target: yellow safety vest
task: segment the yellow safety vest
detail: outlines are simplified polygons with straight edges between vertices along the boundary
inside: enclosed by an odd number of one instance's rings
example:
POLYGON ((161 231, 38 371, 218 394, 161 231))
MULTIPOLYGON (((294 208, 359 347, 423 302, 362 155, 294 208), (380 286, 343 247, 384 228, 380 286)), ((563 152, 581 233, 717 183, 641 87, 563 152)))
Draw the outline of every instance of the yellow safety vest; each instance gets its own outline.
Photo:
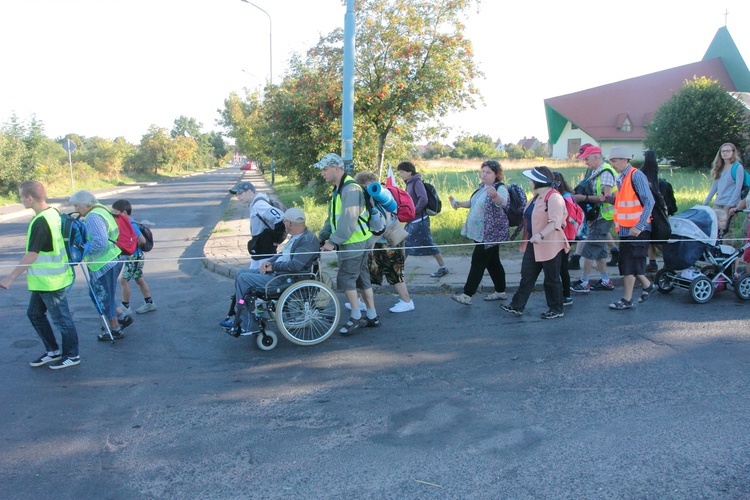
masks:
POLYGON ((119 229, 110 211, 105 206, 97 205, 86 216, 95 213, 103 217, 107 225, 107 243, 104 248, 95 253, 87 255, 84 260, 92 263, 88 265, 89 270, 94 272, 99 270, 111 261, 116 259, 121 253, 121 249, 114 244, 119 235, 119 229))
POLYGON ((27 242, 26 249, 28 253, 32 228, 37 219, 44 218, 50 230, 53 248, 51 252, 40 251, 36 260, 27 270, 27 286, 30 291, 48 292, 57 291, 67 287, 73 283, 74 275, 72 268, 68 264, 68 260, 63 241, 60 215, 55 209, 50 207, 37 214, 32 220, 27 231, 27 242))
MULTIPOLYGON (((614 219, 615 210, 613 205, 609 203, 601 203, 600 213, 603 219, 610 221, 614 219)), ((615 179, 616 179, 618 175, 614 168, 607 163, 605 163, 602 167, 603 170, 610 171, 615 179)), ((601 179, 601 175, 596 178, 596 194, 598 195, 602 194, 601 179)), ((615 194, 617 190, 617 185, 612 186, 612 193, 615 194)))
MULTIPOLYGON (((365 241, 372 237, 372 234, 368 227, 366 222, 369 216, 365 207, 360 215, 358 219, 358 223, 360 230, 353 232, 349 239, 342 244, 351 244, 365 241)), ((341 213, 341 197, 338 188, 334 188, 332 199, 329 205, 329 221, 331 226, 332 232, 335 232, 341 213)), ((340 185, 343 190, 344 185, 352 184, 361 191, 361 186, 348 175, 345 175, 340 185)))

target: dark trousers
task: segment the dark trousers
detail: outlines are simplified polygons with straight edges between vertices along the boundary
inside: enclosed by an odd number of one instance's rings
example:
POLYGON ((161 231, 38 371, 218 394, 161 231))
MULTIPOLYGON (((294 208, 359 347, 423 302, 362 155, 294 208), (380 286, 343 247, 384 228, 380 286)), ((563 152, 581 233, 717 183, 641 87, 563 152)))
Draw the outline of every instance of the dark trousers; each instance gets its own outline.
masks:
POLYGON ((506 288, 506 280, 505 271, 499 257, 499 244, 486 249, 484 245, 480 243, 474 246, 469 273, 464 288, 464 294, 471 296, 475 294, 481 282, 485 270, 487 270, 494 285, 495 291, 500 292, 504 292, 506 288))
POLYGON ((570 289, 571 283, 569 271, 569 262, 567 253, 562 255, 560 266, 560 274, 562 286, 562 291, 563 297, 571 297, 571 291, 570 289))
POLYGON ((536 262, 534 256, 534 244, 528 244, 522 260, 521 273, 521 281, 518 290, 514 295, 510 305, 517 310, 523 311, 540 273, 544 270, 544 288, 547 304, 550 310, 556 312, 563 312, 563 298, 560 274, 561 261, 565 256, 564 250, 560 251, 554 258, 543 262, 536 262))
POLYGON ((53 330, 47 317, 48 312, 54 324, 60 329, 62 344, 62 356, 67 357, 75 357, 79 355, 78 344, 78 335, 69 308, 67 300, 67 289, 62 289, 57 291, 47 292, 32 291, 27 311, 27 315, 32 325, 44 344, 45 348, 48 352, 56 351, 60 348, 55 338, 53 330))

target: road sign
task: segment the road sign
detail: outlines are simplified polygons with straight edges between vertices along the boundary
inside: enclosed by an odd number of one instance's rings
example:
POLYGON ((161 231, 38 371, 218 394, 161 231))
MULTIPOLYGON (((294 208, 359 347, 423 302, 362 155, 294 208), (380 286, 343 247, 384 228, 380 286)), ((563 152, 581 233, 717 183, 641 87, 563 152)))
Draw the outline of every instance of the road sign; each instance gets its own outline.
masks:
POLYGON ((69 153, 73 151, 76 147, 76 144, 68 138, 66 138, 62 145, 63 149, 69 153))

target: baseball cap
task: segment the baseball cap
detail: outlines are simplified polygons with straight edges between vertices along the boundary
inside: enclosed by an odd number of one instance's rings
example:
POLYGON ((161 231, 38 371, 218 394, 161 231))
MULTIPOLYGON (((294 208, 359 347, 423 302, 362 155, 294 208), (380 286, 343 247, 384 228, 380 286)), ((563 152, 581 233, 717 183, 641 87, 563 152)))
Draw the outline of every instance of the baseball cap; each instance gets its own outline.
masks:
POLYGON ((342 158, 337 154, 333 153, 329 153, 321 158, 321 160, 314 165, 317 168, 322 170, 324 168, 330 166, 344 168, 344 162, 342 158))
POLYGON ((287 209, 283 216, 285 220, 295 223, 303 223, 306 221, 306 217, 304 213, 301 209, 294 207, 287 209))
POLYGON ((232 188, 228 191, 232 194, 235 195, 241 192, 248 191, 257 192, 253 184, 249 182, 245 181, 240 181, 232 188))
POLYGON ((593 154, 597 154, 601 155, 602 153, 601 148, 589 144, 589 145, 582 146, 582 152, 579 148, 579 154, 575 156, 578 159, 584 159, 593 154))

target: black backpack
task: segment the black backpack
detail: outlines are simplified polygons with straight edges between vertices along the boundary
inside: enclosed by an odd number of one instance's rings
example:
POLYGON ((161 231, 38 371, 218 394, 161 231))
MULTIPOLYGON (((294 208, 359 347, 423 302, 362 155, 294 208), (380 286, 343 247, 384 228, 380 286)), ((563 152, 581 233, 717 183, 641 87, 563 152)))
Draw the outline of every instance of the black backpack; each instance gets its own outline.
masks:
POLYGON ((505 209, 509 224, 510 227, 517 227, 522 225, 523 218, 527 203, 527 196, 523 188, 517 184, 511 184, 507 186, 509 194, 509 203, 505 209))
POLYGON ((139 243, 138 248, 144 252, 148 252, 152 250, 154 245, 153 233, 148 227, 137 221, 136 224, 146 241, 144 244, 139 243))
POLYGON ((442 208, 442 203, 435 188, 431 183, 423 182, 427 195, 428 200, 427 205, 425 209, 427 215, 432 216, 436 215, 441 212, 442 208))

